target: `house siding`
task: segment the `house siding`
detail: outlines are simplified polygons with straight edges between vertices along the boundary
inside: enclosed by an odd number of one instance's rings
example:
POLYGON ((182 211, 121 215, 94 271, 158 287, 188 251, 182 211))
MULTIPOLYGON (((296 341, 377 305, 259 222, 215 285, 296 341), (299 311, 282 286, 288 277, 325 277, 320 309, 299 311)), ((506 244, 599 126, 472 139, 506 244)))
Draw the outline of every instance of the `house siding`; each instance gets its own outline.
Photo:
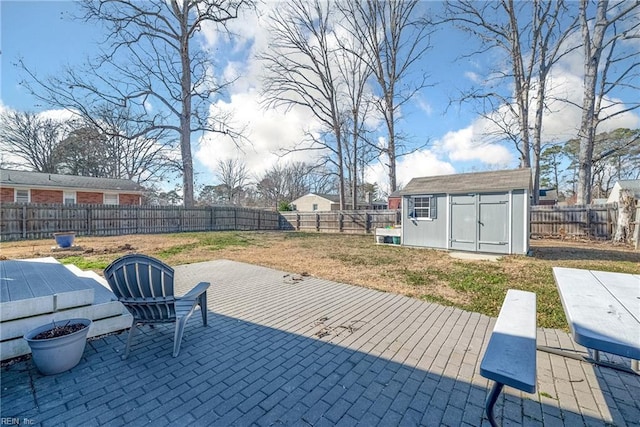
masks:
POLYGON ((76 202, 79 204, 103 204, 103 193, 97 192, 77 192, 76 197, 76 202))
POLYGON ((140 201, 141 199, 139 195, 131 194, 120 194, 119 197, 119 204, 122 205, 140 205, 140 201))
POLYGON ((51 190, 45 190, 31 189, 31 203, 51 204, 58 203, 63 203, 63 191, 51 190))
POLYGON ((402 202, 402 198, 400 197, 389 197, 388 202, 388 209, 392 210, 396 210, 401 208, 402 202))
MULTIPOLYGON (((30 189, 31 203, 38 204, 59 204, 63 203, 63 191, 57 190, 30 189)), ((76 192, 76 202, 79 204, 104 204, 104 192, 79 192, 76 192)), ((119 205, 140 205, 141 196, 136 194, 119 194, 119 205)), ((11 203, 15 202, 15 189, 11 187, 2 187, 0 190, 0 203, 11 203)))
POLYGON ((5 203, 10 203, 14 202, 14 197, 15 197, 13 188, 9 188, 4 187, 0 188, 0 202, 5 203))
POLYGON ((317 204, 317 211, 327 211, 336 210, 340 207, 329 200, 314 194, 309 194, 307 195, 295 200, 293 203, 295 206, 297 211, 304 212, 310 212, 314 211, 313 206, 315 204, 317 204))
POLYGON ((447 198, 445 194, 434 195, 436 210, 436 217, 432 219, 416 219, 409 216, 410 212, 408 206, 409 197, 402 197, 402 221, 403 227, 402 244, 409 246, 420 246, 432 248, 448 248, 447 233, 447 198))

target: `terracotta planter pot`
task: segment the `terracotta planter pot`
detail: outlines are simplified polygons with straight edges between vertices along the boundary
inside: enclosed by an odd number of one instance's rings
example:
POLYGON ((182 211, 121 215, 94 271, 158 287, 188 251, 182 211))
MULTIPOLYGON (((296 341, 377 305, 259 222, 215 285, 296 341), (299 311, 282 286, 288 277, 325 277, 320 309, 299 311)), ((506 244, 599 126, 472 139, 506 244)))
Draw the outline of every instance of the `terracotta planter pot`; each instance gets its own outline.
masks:
POLYGON ((87 337, 91 323, 90 319, 75 318, 59 321, 47 324, 34 329, 23 336, 28 343, 31 349, 33 362, 39 371, 45 375, 52 375, 66 371, 76 366, 81 359, 85 348, 87 337), (65 335, 53 338, 35 339, 38 334, 68 324, 83 324, 85 327, 75 332, 65 335))

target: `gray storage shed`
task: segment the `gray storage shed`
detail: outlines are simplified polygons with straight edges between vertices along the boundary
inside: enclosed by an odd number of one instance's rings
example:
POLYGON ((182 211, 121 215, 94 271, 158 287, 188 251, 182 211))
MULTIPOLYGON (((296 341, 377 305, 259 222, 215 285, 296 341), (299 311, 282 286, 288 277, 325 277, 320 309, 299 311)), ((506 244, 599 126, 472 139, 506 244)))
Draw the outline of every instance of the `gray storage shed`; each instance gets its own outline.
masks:
POLYGON ((504 254, 526 254, 529 249, 529 212, 531 188, 531 169, 524 169, 457 174, 453 175, 413 178, 400 193, 402 197, 402 226, 401 245, 415 246, 465 251, 504 254))

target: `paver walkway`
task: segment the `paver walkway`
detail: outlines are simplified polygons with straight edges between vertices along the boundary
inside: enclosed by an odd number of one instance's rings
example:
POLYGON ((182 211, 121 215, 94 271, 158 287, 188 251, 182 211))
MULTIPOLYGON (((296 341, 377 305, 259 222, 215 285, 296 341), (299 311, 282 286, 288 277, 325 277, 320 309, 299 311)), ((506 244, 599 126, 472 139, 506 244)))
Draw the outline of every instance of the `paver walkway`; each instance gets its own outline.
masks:
MULTIPOLYGON (((144 328, 134 341, 129 359, 120 360, 127 334, 109 336, 89 342, 82 362, 70 372, 48 377, 41 376, 29 361, 18 363, 2 370, 1 416, 25 424, 52 426, 131 425, 260 426, 283 425, 406 426, 423 425, 469 426, 488 425, 482 414, 489 383, 478 374, 481 357, 495 319, 406 297, 225 260, 176 267, 179 291, 184 292, 202 279, 213 282, 209 292, 209 326, 204 329, 197 314, 187 325, 179 357, 172 358, 173 327, 144 328)), ((572 426, 589 425, 640 425, 640 376, 600 367, 538 351, 538 395, 529 395, 506 387, 495 410, 504 425, 572 426)), ((539 330, 539 343, 574 348, 569 335, 559 330, 539 330)))

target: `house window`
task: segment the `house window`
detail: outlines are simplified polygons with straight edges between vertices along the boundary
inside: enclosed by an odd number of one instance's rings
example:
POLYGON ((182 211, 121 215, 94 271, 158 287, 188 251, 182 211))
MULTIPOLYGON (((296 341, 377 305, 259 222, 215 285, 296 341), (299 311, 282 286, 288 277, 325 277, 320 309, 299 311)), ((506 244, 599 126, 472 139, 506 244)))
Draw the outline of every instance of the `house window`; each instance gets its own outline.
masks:
POLYGON ((410 199, 410 217, 418 219, 435 219, 435 199, 431 196, 417 196, 410 199))
POLYGON ((107 205, 118 205, 119 203, 118 194, 110 193, 105 193, 104 196, 104 204, 107 205))
POLYGON ((319 210, 318 209, 318 204, 313 204, 312 206, 312 210, 315 211, 319 210))
POLYGON ((30 201, 30 190, 22 190, 16 189, 14 195, 15 193, 14 199, 16 203, 29 203, 30 201))
POLYGON ((67 191, 63 191, 63 202, 65 205, 70 204, 76 204, 76 192, 67 191))

